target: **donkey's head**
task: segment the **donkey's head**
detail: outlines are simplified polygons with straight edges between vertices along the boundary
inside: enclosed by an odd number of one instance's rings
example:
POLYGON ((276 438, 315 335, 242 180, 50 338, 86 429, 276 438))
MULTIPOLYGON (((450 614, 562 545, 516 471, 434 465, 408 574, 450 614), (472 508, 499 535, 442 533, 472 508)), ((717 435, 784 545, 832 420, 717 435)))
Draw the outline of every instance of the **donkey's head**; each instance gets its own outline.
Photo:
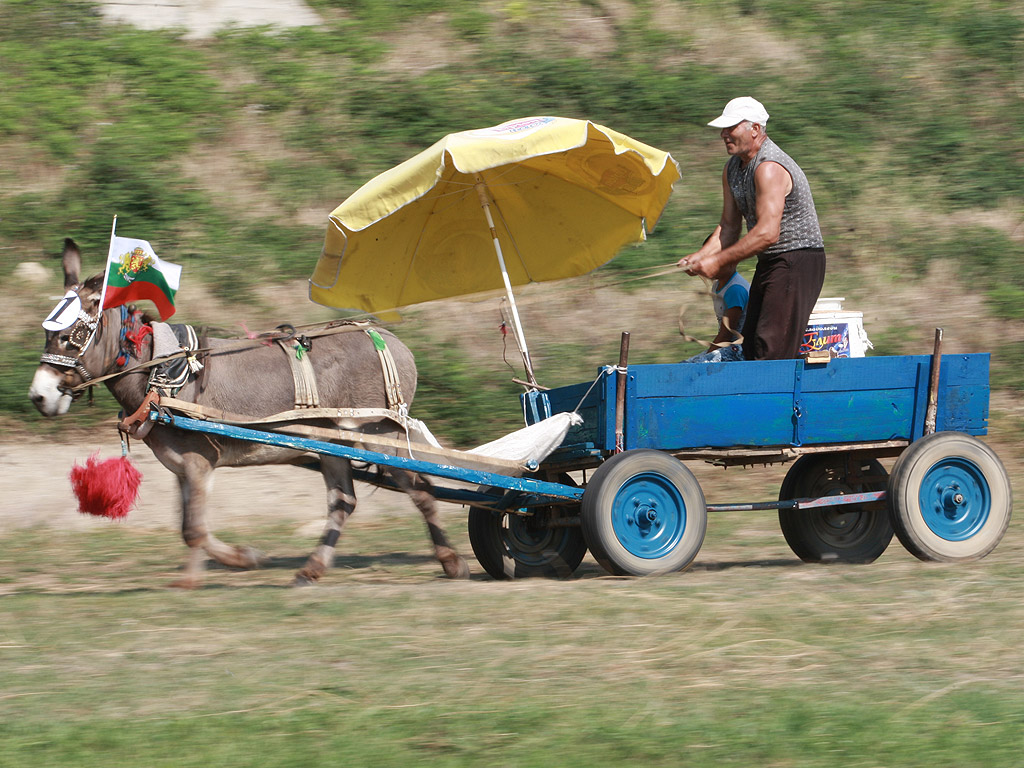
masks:
POLYGON ((102 275, 95 275, 84 282, 80 281, 81 263, 80 251, 74 241, 69 238, 64 241, 63 264, 65 296, 43 323, 46 333, 46 345, 29 391, 30 398, 39 411, 48 417, 66 413, 74 399, 81 394, 80 386, 93 378, 97 373, 84 358, 94 344, 101 325, 100 306, 102 286, 102 275))

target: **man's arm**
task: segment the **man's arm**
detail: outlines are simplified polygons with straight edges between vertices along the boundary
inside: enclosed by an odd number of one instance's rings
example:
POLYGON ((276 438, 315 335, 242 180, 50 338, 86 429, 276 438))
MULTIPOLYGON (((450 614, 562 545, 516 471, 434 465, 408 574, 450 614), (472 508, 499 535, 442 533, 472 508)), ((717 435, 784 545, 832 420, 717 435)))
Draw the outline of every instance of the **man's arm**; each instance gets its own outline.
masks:
MULTIPOLYGON (((734 264, 759 253, 779 240, 782 214, 786 197, 792 189, 792 181, 788 172, 779 164, 771 161, 761 163, 755 172, 755 185, 757 201, 757 224, 734 243, 717 251, 709 251, 707 244, 699 251, 681 259, 678 265, 684 267, 689 274, 714 278, 723 264, 734 264)), ((735 208, 735 202, 726 184, 725 192, 735 208)), ((728 204, 723 206, 723 226, 726 221, 728 204)), ((739 218, 738 206, 735 214, 739 218)))
POLYGON ((685 267, 690 263, 715 255, 739 241, 742 224, 742 217, 728 184, 726 170, 723 169, 722 177, 723 195, 723 208, 719 224, 697 252, 686 255, 677 262, 677 266, 685 267))

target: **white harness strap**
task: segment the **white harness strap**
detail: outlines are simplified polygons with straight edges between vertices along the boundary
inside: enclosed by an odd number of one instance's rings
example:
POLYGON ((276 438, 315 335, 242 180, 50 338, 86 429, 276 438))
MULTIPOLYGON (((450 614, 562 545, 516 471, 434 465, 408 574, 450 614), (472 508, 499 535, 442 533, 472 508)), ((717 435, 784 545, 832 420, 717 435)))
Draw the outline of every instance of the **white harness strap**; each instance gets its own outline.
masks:
POLYGON ((396 366, 393 356, 385 341, 377 330, 369 328, 364 331, 372 341, 377 352, 381 364, 387 400, 389 409, 404 414, 408 412, 408 406, 402 394, 396 366))
POLYGON ((286 340, 280 339, 276 342, 282 347, 289 361, 293 376, 295 393, 294 404, 297 409, 320 408, 320 399, 314 370, 311 363, 308 350, 300 341, 293 339, 286 340))

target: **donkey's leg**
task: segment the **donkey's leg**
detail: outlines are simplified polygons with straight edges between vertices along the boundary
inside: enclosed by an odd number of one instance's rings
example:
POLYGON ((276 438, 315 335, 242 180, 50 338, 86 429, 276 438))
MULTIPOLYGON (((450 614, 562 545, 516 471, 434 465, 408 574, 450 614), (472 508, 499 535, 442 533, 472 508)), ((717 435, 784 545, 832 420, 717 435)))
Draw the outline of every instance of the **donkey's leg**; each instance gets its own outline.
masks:
POLYGON ((424 517, 437 557, 448 577, 454 579, 468 579, 471 571, 466 561, 454 549, 440 523, 435 499, 433 495, 430 483, 424 476, 389 467, 388 472, 400 488, 408 494, 424 517))
POLYGON ((293 582, 294 586, 306 586, 317 582, 321 577, 333 564, 334 550, 342 529, 347 519, 355 510, 356 500, 350 462, 346 459, 324 455, 320 457, 321 469, 327 489, 328 517, 320 543, 310 556, 304 566, 297 572, 293 582))
POLYGON ((208 529, 206 518, 207 501, 212 485, 212 464, 199 454, 189 454, 183 457, 182 472, 178 474, 182 505, 182 536, 190 551, 182 576, 170 586, 182 588, 195 588, 199 586, 206 559, 203 553, 226 566, 238 568, 255 568, 260 564, 262 557, 258 551, 250 547, 228 545, 217 538, 208 529))

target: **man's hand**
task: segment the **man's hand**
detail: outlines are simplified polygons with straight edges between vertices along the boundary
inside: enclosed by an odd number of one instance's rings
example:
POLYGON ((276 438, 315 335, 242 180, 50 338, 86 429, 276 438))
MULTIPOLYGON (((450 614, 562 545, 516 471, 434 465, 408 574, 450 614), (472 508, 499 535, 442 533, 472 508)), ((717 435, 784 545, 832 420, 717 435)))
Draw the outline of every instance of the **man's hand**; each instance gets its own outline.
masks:
POLYGON ((701 276, 712 280, 717 274, 720 266, 718 261, 717 254, 704 254, 700 252, 696 252, 683 257, 677 262, 677 266, 681 267, 689 276, 701 276))

